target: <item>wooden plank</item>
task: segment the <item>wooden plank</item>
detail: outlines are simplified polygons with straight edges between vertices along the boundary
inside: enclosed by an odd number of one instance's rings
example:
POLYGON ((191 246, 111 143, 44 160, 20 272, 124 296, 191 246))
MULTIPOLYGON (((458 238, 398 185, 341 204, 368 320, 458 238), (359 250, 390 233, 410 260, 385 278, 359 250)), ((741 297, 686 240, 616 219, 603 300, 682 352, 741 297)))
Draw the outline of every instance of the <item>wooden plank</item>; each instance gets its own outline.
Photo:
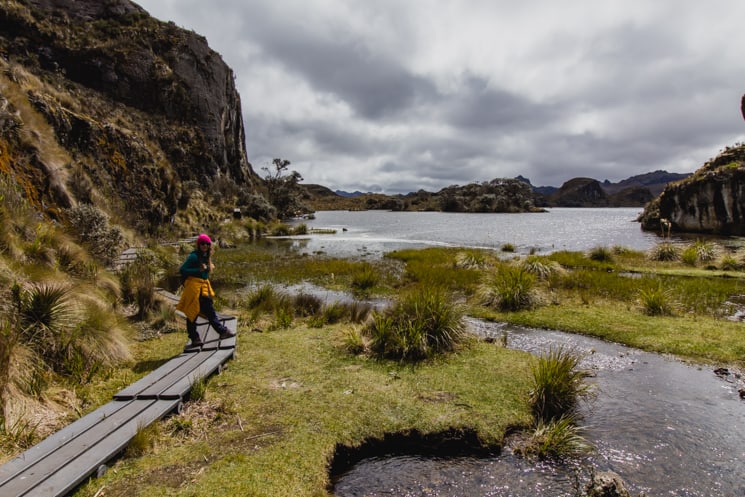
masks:
POLYGON ((169 374, 179 367, 190 358, 190 355, 182 354, 165 363, 150 373, 139 380, 120 391, 112 397, 116 400, 130 400, 136 398, 138 393, 150 387, 158 382, 165 376, 169 374))
POLYGON ((61 446, 56 450, 38 459, 0 487, 0 495, 6 496, 41 495, 63 495, 73 488, 94 471, 104 462, 120 451, 138 430, 174 409, 180 401, 134 401, 124 402, 124 406, 61 446))
POLYGON ((50 475, 27 495, 56 497, 66 495, 98 470, 100 466, 110 460, 124 449, 138 431, 160 419, 177 407, 179 400, 162 400, 150 401, 136 400, 134 404, 145 404, 146 406, 139 414, 112 431, 96 445, 73 457, 68 459, 66 464, 50 475))
POLYGON ((215 353, 215 351, 206 351, 187 354, 188 359, 171 372, 164 376, 156 383, 148 387, 137 393, 137 398, 142 399, 152 399, 159 398, 162 392, 166 390, 183 378, 188 377, 215 353))
POLYGON ((17 456, 0 467, 0 489, 9 479, 61 447, 75 438, 83 434, 93 426, 107 418, 127 404, 119 402, 110 402, 75 421, 17 456))
POLYGON ((190 391, 194 383, 200 379, 210 376, 218 370, 226 362, 233 356, 233 350, 219 350, 211 355, 189 374, 184 376, 164 390, 159 394, 159 398, 164 399, 181 399, 190 391))

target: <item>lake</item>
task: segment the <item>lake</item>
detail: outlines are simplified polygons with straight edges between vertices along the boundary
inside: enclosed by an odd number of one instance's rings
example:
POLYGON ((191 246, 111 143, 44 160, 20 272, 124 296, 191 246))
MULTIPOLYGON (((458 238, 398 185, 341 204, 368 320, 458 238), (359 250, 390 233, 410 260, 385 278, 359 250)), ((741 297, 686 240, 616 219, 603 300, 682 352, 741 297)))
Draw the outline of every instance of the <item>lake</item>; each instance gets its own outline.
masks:
POLYGON ((641 208, 553 208, 543 213, 489 214, 427 212, 355 211, 318 211, 312 220, 295 221, 295 224, 304 223, 311 229, 334 229, 336 234, 315 234, 293 237, 295 249, 310 253, 323 253, 337 257, 377 256, 396 249, 435 246, 458 246, 499 250, 505 244, 512 244, 518 254, 537 253, 548 253, 560 250, 584 251, 600 246, 621 246, 644 251, 663 239, 656 233, 643 231, 636 219, 641 212, 641 208))

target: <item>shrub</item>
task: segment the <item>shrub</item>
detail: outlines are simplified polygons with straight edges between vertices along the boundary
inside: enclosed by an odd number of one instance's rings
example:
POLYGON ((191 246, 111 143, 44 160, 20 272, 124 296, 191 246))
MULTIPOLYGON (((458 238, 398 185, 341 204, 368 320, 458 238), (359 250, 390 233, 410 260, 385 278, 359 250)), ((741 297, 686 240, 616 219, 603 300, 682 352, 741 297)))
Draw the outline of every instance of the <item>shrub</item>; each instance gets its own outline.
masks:
POLYGON ((156 307, 157 300, 155 291, 156 283, 164 272, 160 265, 157 256, 149 250, 144 249, 139 251, 135 260, 124 267, 120 274, 120 280, 122 288, 122 296, 125 302, 136 304, 138 310, 137 319, 145 319, 156 307))
POLYGON ((372 321, 364 330, 371 339, 370 349, 380 356, 403 360, 420 360, 432 357, 437 354, 455 350, 465 339, 465 331, 462 310, 451 303, 444 292, 425 288, 403 297, 395 305, 384 312, 375 314, 372 321))
POLYGON ((252 218, 263 221, 267 221, 277 218, 277 210, 264 196, 257 194, 248 194, 239 198, 238 205, 244 207, 242 211, 252 218))
POLYGON ((336 323, 342 320, 346 316, 349 311, 349 307, 339 302, 335 302, 328 305, 324 306, 322 313, 324 323, 331 324, 336 323))
POLYGON ((578 354, 568 349, 561 347, 556 348, 552 347, 548 352, 536 358, 531 367, 533 387, 530 393, 530 403, 535 418, 540 421, 549 422, 567 416, 573 417, 577 415, 577 410, 580 399, 589 395, 590 390, 585 381, 586 373, 578 369, 581 358, 578 354))
POLYGON ((307 235, 308 233, 308 228, 306 224, 302 223, 295 226, 291 229, 291 234, 296 235, 307 235))
POLYGON ((277 305, 274 310, 274 322, 271 329, 285 329, 289 328, 292 324, 293 320, 293 313, 291 307, 286 305, 277 305))
POLYGON ((89 204, 79 204, 79 205, 66 210, 69 228, 79 241, 87 246, 91 255, 105 264, 111 264, 120 253, 123 247, 124 239, 122 232, 118 227, 109 225, 108 216, 98 208, 89 204))
POLYGON ((495 275, 492 282, 482 286, 479 292, 482 305, 495 308, 504 311, 515 311, 533 307, 537 300, 534 291, 534 276, 521 267, 504 266, 495 275))
POLYGON ((511 253, 515 252, 516 248, 514 244, 510 243, 506 243, 501 246, 501 251, 511 253))
POLYGON ((349 317, 350 322, 355 323, 361 323, 367 319, 371 312, 373 308, 371 304, 357 301, 354 301, 346 305, 347 310, 349 317))

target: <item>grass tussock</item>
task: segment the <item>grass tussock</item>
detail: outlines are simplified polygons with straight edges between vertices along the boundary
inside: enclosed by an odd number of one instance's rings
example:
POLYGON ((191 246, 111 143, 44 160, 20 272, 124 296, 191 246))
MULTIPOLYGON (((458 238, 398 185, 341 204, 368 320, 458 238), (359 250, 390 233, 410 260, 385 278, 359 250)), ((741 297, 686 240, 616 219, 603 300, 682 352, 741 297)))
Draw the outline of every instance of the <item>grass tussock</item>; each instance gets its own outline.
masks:
POLYGON ((671 242, 663 242, 656 245, 650 250, 649 255, 650 260, 655 261, 676 261, 680 259, 681 249, 671 242))
POLYGON ((575 418, 580 400, 587 397, 591 390, 585 381, 586 373, 578 368, 582 357, 570 349, 560 347, 551 349, 546 353, 535 359, 531 368, 533 385, 530 395, 530 402, 535 419, 544 422, 551 422, 564 417, 575 418))
POLYGON ((416 361, 454 350, 466 340, 462 310, 451 302, 450 297, 443 291, 424 288, 404 296, 389 309, 380 313, 374 313, 372 320, 365 329, 365 333, 370 339, 370 350, 378 356, 405 361, 416 361))
POLYGON ((501 311, 515 311, 523 309, 530 309, 538 303, 538 296, 534 289, 535 277, 522 266, 501 265, 493 276, 490 282, 483 284, 478 292, 478 297, 481 304, 501 311))
POLYGON ((576 458, 591 452, 595 449, 582 434, 582 429, 571 416, 565 416, 547 422, 540 420, 532 431, 528 432, 527 437, 515 446, 515 452, 527 458, 533 458, 541 460, 556 460, 576 458))
POLYGON ((671 294, 670 290, 666 288, 660 282, 656 286, 652 286, 647 288, 643 288, 639 290, 639 301, 645 313, 650 316, 669 316, 673 315, 673 307, 671 294))

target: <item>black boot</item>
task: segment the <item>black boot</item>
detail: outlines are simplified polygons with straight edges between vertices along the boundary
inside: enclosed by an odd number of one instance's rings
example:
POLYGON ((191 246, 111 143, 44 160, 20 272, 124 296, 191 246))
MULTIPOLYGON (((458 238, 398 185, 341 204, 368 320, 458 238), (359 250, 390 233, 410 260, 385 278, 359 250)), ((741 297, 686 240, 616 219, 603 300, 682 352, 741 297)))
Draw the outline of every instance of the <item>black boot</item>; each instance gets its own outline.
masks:
POLYGON ((230 338, 236 336, 236 333, 232 331, 227 327, 223 325, 219 330, 219 335, 220 339, 225 339, 230 338))
POLYGON ((186 324, 188 336, 191 342, 189 347, 191 348, 203 346, 203 342, 197 330, 197 327, 195 322, 187 320, 187 324, 186 324))

